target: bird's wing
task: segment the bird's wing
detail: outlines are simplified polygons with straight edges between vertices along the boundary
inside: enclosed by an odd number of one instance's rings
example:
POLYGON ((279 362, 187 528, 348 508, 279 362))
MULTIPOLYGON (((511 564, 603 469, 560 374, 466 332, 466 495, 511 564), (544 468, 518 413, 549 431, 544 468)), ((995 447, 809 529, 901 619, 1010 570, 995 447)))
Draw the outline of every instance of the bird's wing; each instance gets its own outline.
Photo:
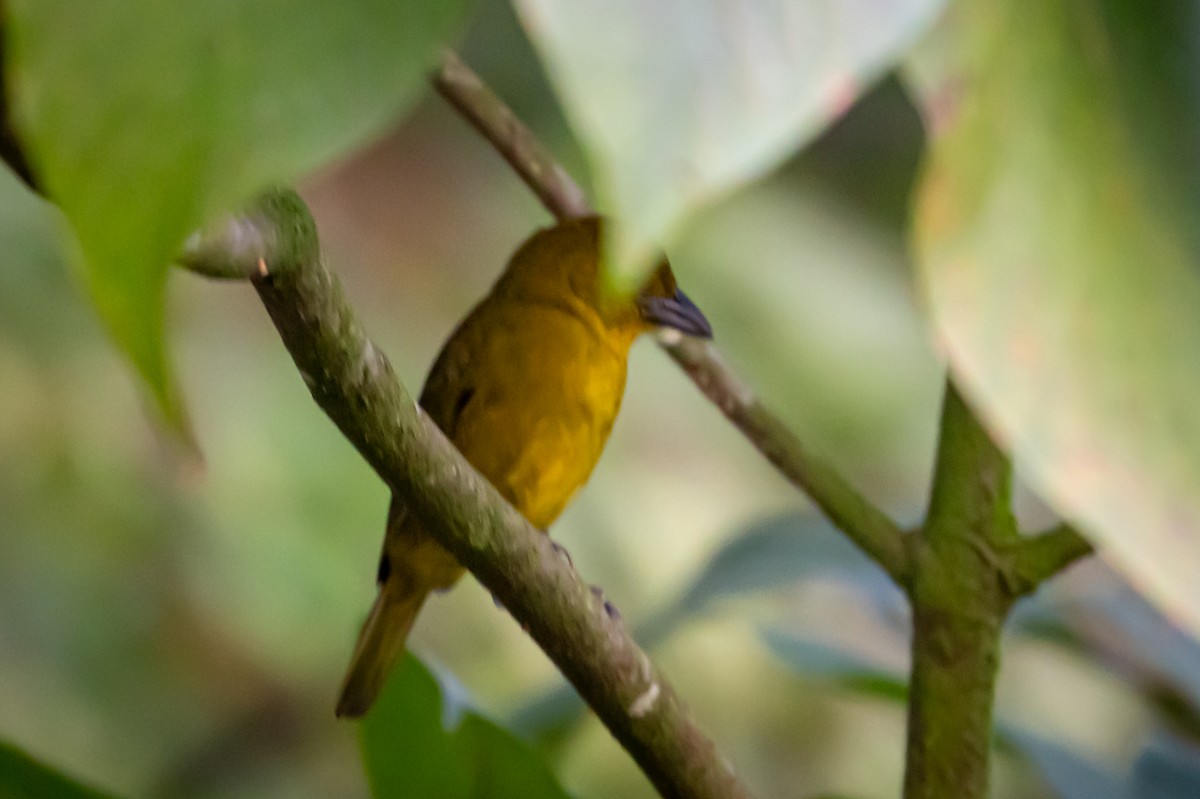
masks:
POLYGON ((482 338, 472 315, 459 327, 444 346, 431 369, 420 398, 420 404, 447 437, 454 440, 459 420, 476 393, 476 380, 472 379, 472 361, 478 361, 482 354, 480 345, 482 338))

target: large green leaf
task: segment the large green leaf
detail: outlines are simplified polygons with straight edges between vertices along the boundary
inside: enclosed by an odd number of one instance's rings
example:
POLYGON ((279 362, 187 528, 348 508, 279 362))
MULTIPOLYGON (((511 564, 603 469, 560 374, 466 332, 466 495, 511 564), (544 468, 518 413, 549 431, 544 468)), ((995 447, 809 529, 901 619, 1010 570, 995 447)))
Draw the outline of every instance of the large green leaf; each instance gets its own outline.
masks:
POLYGON ((885 0, 868 4, 818 0, 671 0, 611 0, 602 3, 573 0, 518 0, 517 6, 526 29, 547 66, 567 112, 589 156, 603 209, 619 222, 611 228, 613 261, 625 278, 634 278, 654 242, 665 245, 685 217, 700 205, 773 167, 844 111, 867 85, 898 56, 940 9, 943 0, 885 0))
POLYGON ((438 797, 442 799, 505 799, 509 797, 561 799, 568 797, 550 772, 526 744, 479 715, 446 699, 432 675, 411 654, 396 668, 376 704, 361 725, 361 743, 373 796, 379 799, 400 799, 404 797, 438 797))
POLYGON ((186 235, 214 213, 234 206, 268 184, 288 181, 376 135, 414 99, 439 46, 462 16, 467 0, 349 0, 345 2, 296 4, 287 0, 87 0, 13 0, 8 3, 6 69, 16 122, 38 179, 69 219, 80 243, 87 280, 100 313, 120 347, 128 354, 169 412, 175 409, 163 348, 163 285, 166 269, 186 235))
POLYGON ((0 797, 7 799, 105 799, 109 796, 84 786, 46 766, 10 744, 0 742, 0 797))
POLYGON ((917 82, 933 141, 919 195, 914 246, 936 331, 957 380, 988 423, 1027 469, 1027 477, 1148 595, 1196 632, 1200 630, 1200 236, 1196 222, 1200 206, 1200 93, 1196 92, 1198 11, 1194 3, 1173 0, 1149 5, 1131 0, 1080 3, 1067 0, 961 0, 914 67, 917 82))

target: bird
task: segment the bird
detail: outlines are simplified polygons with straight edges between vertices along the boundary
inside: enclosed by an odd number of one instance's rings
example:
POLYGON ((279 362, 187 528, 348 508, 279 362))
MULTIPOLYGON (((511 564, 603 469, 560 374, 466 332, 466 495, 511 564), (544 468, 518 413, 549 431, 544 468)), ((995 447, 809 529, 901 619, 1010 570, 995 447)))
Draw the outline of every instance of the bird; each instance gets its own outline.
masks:
MULTIPOLYGON (((712 327, 699 309, 679 288, 664 256, 640 292, 632 296, 609 290, 603 280, 601 255, 605 221, 599 216, 570 219, 536 232, 519 247, 486 297, 473 308, 446 341, 428 376, 419 401, 423 409, 464 456, 535 528, 546 531, 589 477, 600 456, 622 403, 630 348, 640 334, 667 327, 699 338, 712 338, 712 327)), ((376 598, 358 637, 335 711, 339 717, 359 718, 369 710, 401 652, 419 610, 431 592, 450 588, 465 570, 406 507, 403 499, 392 495, 378 572, 376 598)))

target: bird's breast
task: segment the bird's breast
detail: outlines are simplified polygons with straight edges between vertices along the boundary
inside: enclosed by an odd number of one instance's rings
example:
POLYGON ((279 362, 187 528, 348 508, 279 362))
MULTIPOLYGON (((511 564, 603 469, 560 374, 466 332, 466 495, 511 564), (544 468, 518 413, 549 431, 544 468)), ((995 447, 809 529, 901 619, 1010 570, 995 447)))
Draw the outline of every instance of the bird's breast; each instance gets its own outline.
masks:
POLYGON ((516 315, 503 315, 477 327, 470 319, 461 329, 447 347, 464 346, 459 356, 462 387, 447 387, 443 393, 470 397, 456 412, 451 438, 463 454, 535 526, 546 529, 589 477, 603 449, 620 406, 625 384, 627 349, 599 338, 593 328, 557 310, 533 308, 516 315))

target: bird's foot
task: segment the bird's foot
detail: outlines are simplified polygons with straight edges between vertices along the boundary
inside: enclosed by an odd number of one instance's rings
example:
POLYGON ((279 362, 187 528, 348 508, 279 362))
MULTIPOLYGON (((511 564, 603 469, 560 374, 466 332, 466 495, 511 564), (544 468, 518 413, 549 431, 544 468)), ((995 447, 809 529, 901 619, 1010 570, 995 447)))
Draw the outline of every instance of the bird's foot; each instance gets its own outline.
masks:
POLYGON ((567 549, 562 545, 555 541, 551 540, 551 546, 558 555, 565 559, 568 566, 574 569, 573 561, 567 549))
POLYGON ((593 595, 598 599, 602 601, 603 607, 609 618, 614 621, 618 621, 622 618, 620 612, 612 602, 605 598, 603 588, 597 585, 592 585, 590 588, 593 595))

